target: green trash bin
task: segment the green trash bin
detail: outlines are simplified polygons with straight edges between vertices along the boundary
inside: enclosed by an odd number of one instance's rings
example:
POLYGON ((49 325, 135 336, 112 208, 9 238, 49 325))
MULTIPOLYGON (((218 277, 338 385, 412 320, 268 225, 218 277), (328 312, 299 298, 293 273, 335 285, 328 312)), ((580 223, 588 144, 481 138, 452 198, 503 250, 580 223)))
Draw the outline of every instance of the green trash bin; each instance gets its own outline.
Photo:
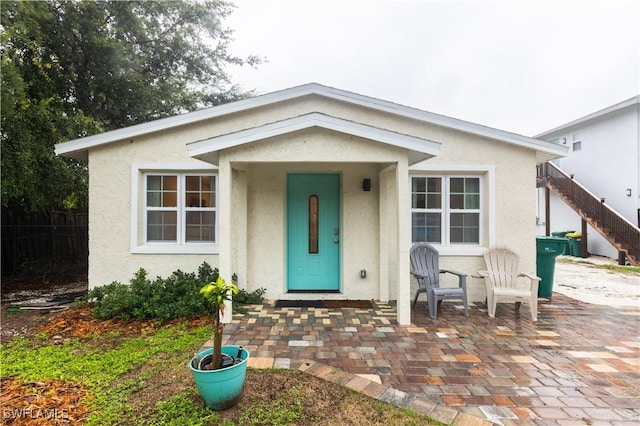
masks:
POLYGON ((551 235, 554 237, 564 238, 566 243, 562 253, 562 255, 569 255, 571 254, 570 250, 569 239, 565 237, 567 234, 576 232, 573 230, 569 230, 567 231, 551 232, 551 235))
POLYGON ((570 233, 565 236, 567 237, 570 250, 570 254, 575 257, 582 257, 582 252, 581 233, 570 233))
POLYGON ((553 290, 553 283, 556 257, 562 254, 567 244, 566 238, 558 237, 536 237, 536 275, 542 279, 539 283, 538 297, 551 297, 553 290))

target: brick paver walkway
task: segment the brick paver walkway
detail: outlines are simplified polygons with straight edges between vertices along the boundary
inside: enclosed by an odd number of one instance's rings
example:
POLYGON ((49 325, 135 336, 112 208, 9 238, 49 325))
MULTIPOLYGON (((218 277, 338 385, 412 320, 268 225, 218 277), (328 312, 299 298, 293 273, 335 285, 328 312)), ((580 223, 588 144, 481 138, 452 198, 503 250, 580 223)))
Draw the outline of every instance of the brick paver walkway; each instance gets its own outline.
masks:
POLYGON ((248 315, 236 318, 225 329, 227 343, 245 346, 251 353, 250 365, 256 367, 299 368, 400 406, 408 406, 447 423, 461 424, 542 425, 623 425, 640 424, 640 309, 620 309, 583 303, 555 293, 551 301, 540 300, 538 323, 532 322, 526 304, 516 314, 513 304, 499 304, 495 319, 489 318, 483 304, 471 304, 468 318, 454 302, 444 302, 437 320, 428 318, 426 302, 419 302, 413 312, 411 326, 397 326, 394 307, 378 301, 374 309, 275 308, 271 303, 251 307, 248 315))

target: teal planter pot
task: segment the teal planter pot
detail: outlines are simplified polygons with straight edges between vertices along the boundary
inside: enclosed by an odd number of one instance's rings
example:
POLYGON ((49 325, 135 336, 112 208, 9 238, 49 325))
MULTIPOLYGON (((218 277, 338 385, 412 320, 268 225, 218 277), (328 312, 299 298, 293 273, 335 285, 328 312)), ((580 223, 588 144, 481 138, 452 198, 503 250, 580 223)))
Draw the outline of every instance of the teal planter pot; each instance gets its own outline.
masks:
POLYGON ((211 348, 202 351, 190 361, 188 365, 192 373, 198 389, 206 404, 210 408, 214 410, 223 410, 231 407, 237 403, 245 381, 247 364, 250 355, 247 350, 238 346, 230 345, 226 345, 222 347, 222 352, 233 357, 237 357, 239 350, 242 350, 240 357, 243 361, 229 367, 216 370, 200 370, 196 368, 199 359, 214 352, 211 348))

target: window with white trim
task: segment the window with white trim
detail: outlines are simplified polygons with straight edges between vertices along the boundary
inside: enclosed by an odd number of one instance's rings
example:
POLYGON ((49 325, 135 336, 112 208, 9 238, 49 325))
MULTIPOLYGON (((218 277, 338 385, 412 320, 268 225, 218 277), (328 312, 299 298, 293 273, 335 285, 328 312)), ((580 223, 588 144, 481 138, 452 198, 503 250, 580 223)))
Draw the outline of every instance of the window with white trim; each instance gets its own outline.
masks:
POLYGON ((582 147, 582 141, 581 134, 579 133, 575 133, 573 134, 572 135, 572 147, 573 151, 580 151, 582 147))
POLYGON ((217 205, 216 174, 168 173, 149 173, 145 174, 144 188, 145 196, 145 212, 144 216, 145 242, 150 243, 171 243, 175 244, 214 243, 216 239, 216 221, 217 205))
POLYGON ((474 176, 438 175, 440 176, 412 176, 411 184, 412 242, 425 242, 446 245, 480 245, 481 231, 481 177, 474 176))

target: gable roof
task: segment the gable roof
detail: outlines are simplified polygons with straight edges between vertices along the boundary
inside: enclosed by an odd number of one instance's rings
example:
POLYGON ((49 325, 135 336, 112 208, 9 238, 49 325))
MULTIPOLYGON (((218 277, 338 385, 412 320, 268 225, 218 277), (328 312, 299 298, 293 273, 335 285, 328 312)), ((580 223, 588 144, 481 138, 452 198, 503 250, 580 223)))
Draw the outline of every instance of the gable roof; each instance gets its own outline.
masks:
POLYGON ((195 123, 230 114, 310 95, 315 95, 356 105, 424 122, 430 124, 480 136, 535 150, 540 162, 563 156, 567 153, 566 147, 555 144, 457 119, 358 94, 314 83, 299 86, 180 115, 152 121, 87 137, 57 144, 54 150, 58 154, 86 160, 89 149, 111 143, 195 123))
POLYGON ((640 95, 638 95, 608 107, 577 119, 539 134, 534 137, 537 138, 546 138, 555 133, 563 131, 572 127, 580 125, 593 120, 599 119, 605 116, 627 108, 640 105, 640 95))
POLYGON ((301 130, 317 127, 381 142, 407 149, 409 153, 409 165, 414 164, 439 154, 441 143, 366 125, 319 113, 310 113, 295 117, 199 141, 188 143, 187 148, 190 156, 201 159, 214 164, 218 164, 218 154, 220 150, 247 143, 255 142, 262 139, 278 136, 301 130))

